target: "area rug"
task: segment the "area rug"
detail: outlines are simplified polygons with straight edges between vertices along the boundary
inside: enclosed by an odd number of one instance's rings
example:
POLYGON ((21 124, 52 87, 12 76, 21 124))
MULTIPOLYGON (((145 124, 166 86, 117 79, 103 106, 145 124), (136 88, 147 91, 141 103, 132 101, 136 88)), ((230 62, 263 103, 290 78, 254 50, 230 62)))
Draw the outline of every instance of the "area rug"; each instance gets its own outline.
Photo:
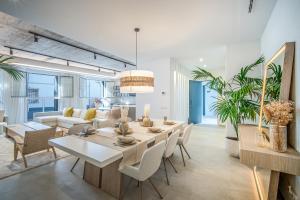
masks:
POLYGON ((43 151, 28 155, 26 155, 26 158, 28 166, 26 169, 24 166, 24 162, 19 152, 18 157, 16 161, 13 160, 13 140, 9 139, 2 135, 0 135, 0 180, 16 174, 17 174, 48 164, 57 160, 61 159, 66 157, 70 155, 58 149, 54 149, 56 150, 57 158, 55 159, 51 148, 49 152, 45 151, 43 151))

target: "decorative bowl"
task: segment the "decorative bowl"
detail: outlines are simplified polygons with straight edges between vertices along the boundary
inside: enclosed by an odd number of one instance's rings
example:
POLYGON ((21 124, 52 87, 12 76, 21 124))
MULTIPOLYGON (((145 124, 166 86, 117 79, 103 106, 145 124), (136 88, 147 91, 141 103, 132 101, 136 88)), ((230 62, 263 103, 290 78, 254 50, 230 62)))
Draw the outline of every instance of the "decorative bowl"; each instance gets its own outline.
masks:
POLYGON ((134 144, 136 143, 136 139, 134 137, 130 136, 117 136, 117 142, 123 144, 129 145, 134 144))
POLYGON ((166 125, 175 125, 176 123, 177 122, 169 121, 164 121, 163 124, 166 125))
MULTIPOLYGON (((122 133, 120 129, 119 128, 115 128, 114 131, 118 134, 122 135, 122 133)), ((126 135, 133 133, 133 132, 132 128, 129 128, 125 134, 126 135)))
POLYGON ((162 132, 162 129, 157 127, 149 127, 148 130, 153 133, 158 133, 162 132))

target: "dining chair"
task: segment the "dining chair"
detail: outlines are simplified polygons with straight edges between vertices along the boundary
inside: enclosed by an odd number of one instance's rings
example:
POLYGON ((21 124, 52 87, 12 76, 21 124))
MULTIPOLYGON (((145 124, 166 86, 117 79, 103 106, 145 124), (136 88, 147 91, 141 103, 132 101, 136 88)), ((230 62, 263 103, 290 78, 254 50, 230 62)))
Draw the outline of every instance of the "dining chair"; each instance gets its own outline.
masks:
POLYGON ((189 140, 191 132, 193 125, 194 124, 189 124, 191 125, 186 126, 184 129, 183 133, 178 139, 177 145, 178 144, 180 149, 183 162, 184 166, 186 166, 186 165, 182 149, 185 151, 189 158, 191 158, 191 157, 188 152, 185 146, 189 140))
POLYGON ((143 182, 148 180, 149 182, 152 186, 161 199, 163 198, 162 196, 156 187, 151 180, 150 177, 159 169, 166 145, 166 141, 164 140, 147 149, 143 154, 141 160, 138 164, 134 165, 126 165, 122 168, 120 170, 121 173, 126 175, 138 181, 138 185, 140 189, 140 194, 139 196, 141 200, 142 198, 143 188, 143 182))
POLYGON ((176 174, 177 172, 177 171, 175 167, 170 159, 170 158, 174 152, 177 144, 178 139, 180 132, 180 130, 177 130, 171 134, 167 140, 166 150, 165 151, 163 157, 163 161, 165 172, 166 177, 167 181, 167 184, 170 185, 166 164, 166 161, 169 161, 176 174))

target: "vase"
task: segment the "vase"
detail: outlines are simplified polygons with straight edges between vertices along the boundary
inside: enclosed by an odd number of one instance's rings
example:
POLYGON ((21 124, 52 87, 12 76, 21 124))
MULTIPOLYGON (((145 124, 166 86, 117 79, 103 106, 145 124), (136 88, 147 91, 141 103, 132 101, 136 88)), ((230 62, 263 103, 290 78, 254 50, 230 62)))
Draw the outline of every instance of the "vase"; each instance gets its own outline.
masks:
POLYGON ((270 127, 270 133, 269 131, 270 139, 270 146, 273 151, 280 152, 285 152, 287 149, 287 128, 286 126, 282 126, 275 124, 271 124, 270 127))
POLYGON ((119 128, 123 136, 125 136, 128 131, 129 127, 128 123, 125 121, 124 121, 119 124, 119 128))
POLYGON ((266 147, 268 143, 267 137, 265 133, 261 132, 256 132, 255 138, 256 142, 255 140, 257 146, 262 147, 266 147))

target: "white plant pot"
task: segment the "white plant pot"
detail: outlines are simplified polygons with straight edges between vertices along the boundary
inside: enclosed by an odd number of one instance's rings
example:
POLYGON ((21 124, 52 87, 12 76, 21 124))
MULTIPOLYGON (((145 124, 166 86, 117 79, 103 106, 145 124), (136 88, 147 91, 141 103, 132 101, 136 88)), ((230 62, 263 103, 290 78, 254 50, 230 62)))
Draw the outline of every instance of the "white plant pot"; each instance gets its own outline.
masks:
POLYGON ((237 140, 232 139, 228 138, 225 138, 225 146, 226 150, 230 156, 234 157, 239 158, 239 154, 240 150, 239 145, 239 141, 237 140))

